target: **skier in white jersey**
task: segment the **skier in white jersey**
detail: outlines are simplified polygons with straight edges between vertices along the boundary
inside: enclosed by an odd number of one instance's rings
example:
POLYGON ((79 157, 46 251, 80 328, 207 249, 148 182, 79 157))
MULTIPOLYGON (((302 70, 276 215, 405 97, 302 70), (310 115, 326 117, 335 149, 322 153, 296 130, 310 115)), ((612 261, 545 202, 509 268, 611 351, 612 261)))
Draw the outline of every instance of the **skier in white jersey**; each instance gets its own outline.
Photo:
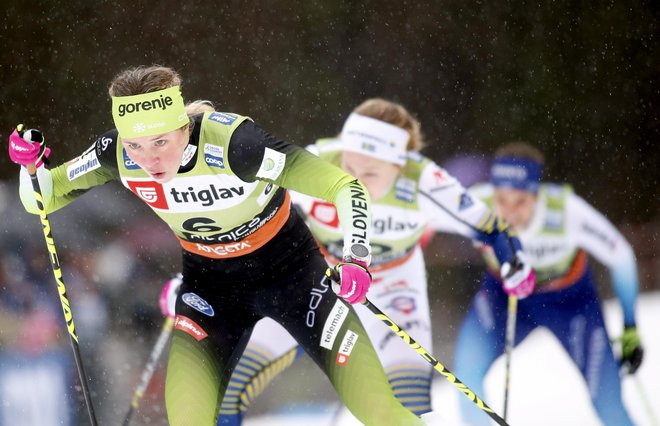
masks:
MULTIPOLYGON (((422 144, 419 124, 405 108, 398 104, 382 99, 370 99, 359 105, 347 119, 338 139, 321 139, 307 149, 333 164, 338 165, 365 184, 372 200, 372 255, 370 271, 374 277, 368 298, 406 330, 425 348, 432 349, 431 327, 425 267, 419 242, 426 229, 436 218, 451 216, 462 224, 457 230, 494 248, 499 260, 508 271, 505 291, 522 296, 530 293, 534 286, 534 274, 521 252, 518 239, 510 233, 511 229, 483 203, 469 195, 459 182, 429 159, 419 154, 422 144)), ((239 424, 252 401, 276 374, 292 363, 300 352, 295 341, 276 322, 265 319, 259 322, 229 384, 221 409, 218 425, 239 424)), ((428 363, 396 336, 366 308, 358 304, 356 309, 378 354, 395 393, 404 406, 418 415, 431 411, 430 390, 432 370, 428 363)), ((341 258, 342 233, 336 209, 331 203, 292 192, 292 198, 304 215, 329 264, 341 258)), ((335 362, 340 365, 350 358, 350 341, 345 341, 335 362)), ((316 303, 311 298, 310 309, 316 303)))
MULTIPOLYGON (((635 304, 638 291, 638 282, 635 257, 630 245, 605 217, 572 191, 571 186, 541 183, 543 156, 540 151, 524 143, 511 143, 497 150, 491 170, 490 183, 472 187, 471 194, 491 205, 515 228, 524 246, 524 252, 536 271, 537 285, 533 294, 518 303, 515 336, 515 344, 521 343, 535 327, 545 326, 556 336, 584 377, 596 412, 604 424, 622 426, 633 424, 622 403, 619 367, 614 358, 604 323, 602 311, 587 257, 587 252, 609 268, 613 287, 623 309, 622 363, 628 372, 633 373, 639 368, 643 355, 635 319, 635 304)), ((498 261, 487 247, 482 247, 489 270, 465 317, 457 342, 454 372, 477 394, 484 395, 483 379, 493 362, 504 352, 507 309, 507 296, 501 289, 498 261)), ((489 424, 488 418, 461 401, 463 419, 470 425, 489 424)))

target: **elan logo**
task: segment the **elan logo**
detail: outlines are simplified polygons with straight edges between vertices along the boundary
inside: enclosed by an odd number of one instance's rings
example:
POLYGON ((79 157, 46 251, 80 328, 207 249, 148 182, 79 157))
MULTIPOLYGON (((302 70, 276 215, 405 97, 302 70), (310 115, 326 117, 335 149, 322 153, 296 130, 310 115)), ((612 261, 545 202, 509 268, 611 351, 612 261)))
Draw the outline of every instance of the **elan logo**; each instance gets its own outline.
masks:
POLYGON ((130 114, 135 112, 152 110, 153 109, 159 109, 164 110, 173 104, 172 98, 168 96, 165 97, 161 94, 159 98, 139 102, 124 104, 120 104, 118 108, 118 115, 122 117, 127 114, 130 114))

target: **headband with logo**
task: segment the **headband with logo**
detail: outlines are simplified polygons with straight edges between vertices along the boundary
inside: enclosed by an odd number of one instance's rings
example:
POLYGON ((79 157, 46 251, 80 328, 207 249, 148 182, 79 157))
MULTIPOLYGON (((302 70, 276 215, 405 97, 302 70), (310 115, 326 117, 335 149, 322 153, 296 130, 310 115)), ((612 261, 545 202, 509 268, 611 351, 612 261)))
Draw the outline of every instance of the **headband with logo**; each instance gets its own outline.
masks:
POLYGON ((143 94, 130 96, 112 97, 112 113, 114 122, 120 136, 125 139, 163 134, 182 127, 189 121, 179 86, 174 86, 166 89, 143 94))
POLYGON ((534 193, 538 191, 542 176, 542 172, 543 168, 541 164, 530 159, 513 157, 497 157, 492 165, 490 182, 496 187, 501 187, 512 188, 534 193))
POLYGON ((344 151, 355 152, 369 156, 399 165, 405 165, 407 157, 407 144, 410 137, 408 131, 392 124, 369 117, 354 113, 352 112, 344 124, 341 134, 342 147, 344 151))

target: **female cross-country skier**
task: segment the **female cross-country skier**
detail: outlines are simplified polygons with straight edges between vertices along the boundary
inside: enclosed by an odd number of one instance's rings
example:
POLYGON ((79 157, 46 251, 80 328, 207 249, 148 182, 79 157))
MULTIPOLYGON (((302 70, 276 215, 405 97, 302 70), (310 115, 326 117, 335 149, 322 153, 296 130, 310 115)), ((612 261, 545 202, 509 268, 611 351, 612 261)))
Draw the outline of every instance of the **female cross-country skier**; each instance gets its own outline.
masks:
MULTIPOLYGON (((422 146, 420 127, 415 118, 402 106, 393 102, 378 98, 368 100, 356 107, 344 124, 339 138, 319 140, 307 149, 322 159, 342 168, 365 184, 370 195, 372 210, 371 242, 373 283, 368 298, 402 327, 426 349, 432 350, 432 339, 425 266, 419 243, 427 226, 450 215, 465 226, 457 228, 464 234, 493 247, 507 277, 504 287, 506 291, 523 297, 533 290, 534 282, 533 271, 524 260, 518 239, 509 232, 510 228, 484 204, 470 196, 456 179, 418 152, 422 146)), ((257 325, 245 353, 234 372, 222 406, 218 425, 240 424, 251 402, 275 375, 292 363, 300 352, 294 339, 274 321, 265 318, 257 325)), ((431 411, 430 390, 432 369, 430 365, 363 306, 357 306, 357 311, 375 347, 396 395, 405 406, 418 415, 431 411)), ((329 264, 335 264, 342 256, 342 233, 340 212, 333 204, 318 198, 291 193, 295 203, 303 213, 329 264)), ((341 365, 353 358, 349 346, 340 346, 336 364, 341 365)))
MULTIPOLYGON (((47 213, 60 209, 93 187, 116 179, 142 200, 169 225, 183 247, 183 281, 176 302, 176 321, 168 362, 165 400, 171 426, 214 426, 229 379, 257 321, 268 316, 284 327, 327 375, 343 402, 360 421, 369 425, 418 425, 424 422, 400 404, 393 393, 369 339, 351 305, 364 299, 371 282, 369 271, 371 222, 369 198, 362 184, 337 167, 267 133, 247 117, 231 113, 209 112, 188 116, 180 90, 181 78, 170 68, 157 66, 128 69, 116 76, 109 86, 115 129, 102 134, 82 155, 49 171, 42 163, 49 151, 40 132, 19 127, 9 137, 9 156, 20 165, 36 164, 47 213), (302 218, 292 208, 286 187, 336 204, 343 230, 343 252, 336 268, 341 276, 340 291, 335 296, 325 275, 327 265, 302 218), (350 360, 340 363, 335 362, 350 342, 350 360)), ((20 192, 27 211, 38 212, 26 169, 22 166, 20 192)))
MULTIPOLYGON (((638 282, 635 257, 630 245, 605 217, 572 191, 571 186, 541 183, 544 158, 540 151, 526 143, 511 143, 497 150, 491 170, 490 183, 475 186, 469 192, 490 205, 517 231, 526 255, 536 272, 537 286, 533 294, 518 303, 515 336, 515 344, 521 343, 536 327, 544 326, 557 337, 585 379, 596 412, 604 424, 621 426, 633 424, 622 403, 619 366, 614 359, 593 277, 587 258, 587 252, 609 268, 613 286, 623 308, 624 330, 622 341, 622 361, 633 374, 641 364, 643 352, 636 327, 634 307, 638 291, 638 282)), ((483 394, 483 380, 491 365, 504 352, 507 311, 507 296, 501 289, 498 262, 489 249, 482 247, 489 270, 467 313, 459 333, 455 355, 455 374, 477 394, 483 394)), ((463 419, 470 425, 489 424, 488 418, 461 401, 463 419)))

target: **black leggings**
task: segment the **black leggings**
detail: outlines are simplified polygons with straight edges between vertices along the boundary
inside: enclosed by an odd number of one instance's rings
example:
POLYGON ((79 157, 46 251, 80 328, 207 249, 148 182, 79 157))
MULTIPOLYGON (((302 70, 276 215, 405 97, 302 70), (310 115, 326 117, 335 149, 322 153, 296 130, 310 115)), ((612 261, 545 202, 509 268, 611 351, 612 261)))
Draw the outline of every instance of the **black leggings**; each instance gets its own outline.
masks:
POLYGON ((183 261, 183 281, 176 304, 177 319, 170 352, 167 374, 166 403, 170 425, 215 426, 220 404, 232 372, 246 346, 255 323, 264 316, 270 317, 285 327, 329 378, 342 400, 356 417, 365 424, 417 425, 423 423, 396 400, 370 341, 352 307, 335 296, 324 273, 327 265, 305 225, 293 211, 287 223, 277 236, 263 247, 252 254, 236 258, 215 260, 184 252, 183 261))

